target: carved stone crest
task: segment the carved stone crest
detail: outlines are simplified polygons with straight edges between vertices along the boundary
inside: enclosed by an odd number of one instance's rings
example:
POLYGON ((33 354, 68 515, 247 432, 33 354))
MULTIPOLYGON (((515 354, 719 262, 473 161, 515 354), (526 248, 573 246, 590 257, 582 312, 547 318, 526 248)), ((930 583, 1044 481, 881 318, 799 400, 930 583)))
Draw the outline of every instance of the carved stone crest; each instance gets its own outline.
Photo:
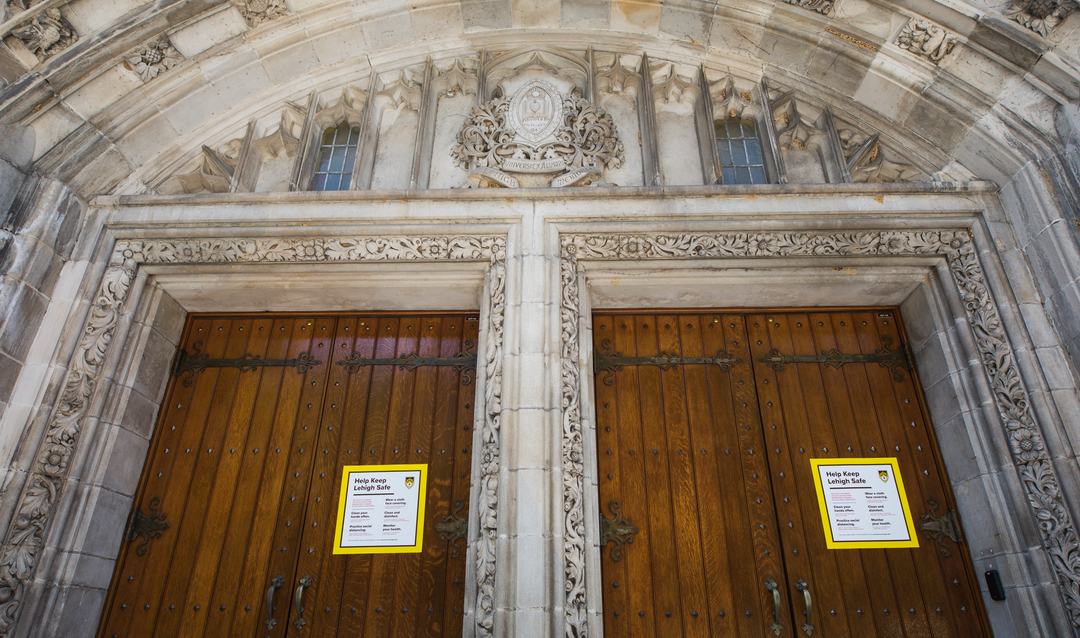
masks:
POLYGON ((603 169, 622 166, 623 148, 610 115, 582 98, 578 89, 570 80, 553 74, 540 66, 530 66, 514 77, 503 80, 498 86, 499 96, 473 109, 458 135, 457 144, 451 151, 459 167, 470 171, 469 187, 584 186, 602 178, 603 169))

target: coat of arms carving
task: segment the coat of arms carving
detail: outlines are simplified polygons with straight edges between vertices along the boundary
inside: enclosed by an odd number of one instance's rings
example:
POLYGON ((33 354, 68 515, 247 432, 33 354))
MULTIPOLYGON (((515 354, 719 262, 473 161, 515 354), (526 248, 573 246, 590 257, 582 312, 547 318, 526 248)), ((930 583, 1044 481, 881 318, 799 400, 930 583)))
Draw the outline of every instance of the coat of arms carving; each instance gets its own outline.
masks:
POLYGON ((611 115, 581 97, 578 87, 568 79, 554 75, 539 66, 530 66, 514 77, 503 80, 499 85, 499 96, 474 108, 457 136, 457 145, 450 151, 459 167, 470 171, 469 186, 486 187, 555 186, 584 186, 600 180, 605 169, 621 167, 624 150, 611 115))

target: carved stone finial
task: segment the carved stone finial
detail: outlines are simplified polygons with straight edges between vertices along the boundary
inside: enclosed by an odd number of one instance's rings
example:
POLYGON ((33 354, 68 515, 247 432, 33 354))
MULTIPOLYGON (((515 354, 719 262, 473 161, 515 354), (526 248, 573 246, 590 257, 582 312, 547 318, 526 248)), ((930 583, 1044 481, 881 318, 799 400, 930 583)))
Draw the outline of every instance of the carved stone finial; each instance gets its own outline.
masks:
POLYGON ((1010 17, 1020 24, 1045 37, 1080 6, 1075 0, 1016 0, 1005 10, 1004 15, 1010 17))
POLYGON ((610 67, 596 76, 596 90, 601 93, 624 94, 635 100, 642 83, 641 77, 638 73, 625 69, 621 62, 621 56, 617 56, 610 67))
POLYGON ((617 168, 622 165, 623 149, 611 116, 602 109, 583 99, 572 81, 554 74, 535 64, 512 78, 499 82, 497 97, 473 109, 458 135, 456 146, 451 149, 451 155, 461 169, 472 170, 468 180, 477 187, 554 186, 585 186, 599 179, 605 168, 617 168))
POLYGON ((692 104, 700 96, 700 91, 694 83, 679 76, 676 70, 672 68, 667 79, 653 87, 653 96, 657 104, 692 104))
POLYGON ((953 50, 957 42, 957 36, 948 32, 943 28, 931 22, 917 18, 911 18, 899 35, 896 42, 897 46, 919 56, 925 57, 937 64, 942 58, 953 50))
POLYGON ((14 35, 22 41, 30 52, 34 54, 42 61, 70 46, 78 40, 78 35, 57 8, 50 8, 35 17, 28 25, 14 31, 14 35))
POLYGON ((148 82, 182 61, 183 57, 165 38, 159 41, 141 46, 125 56, 125 67, 139 75, 144 82, 148 82))
POLYGON ((834 0, 785 0, 788 4, 792 4, 806 9, 811 10, 827 15, 829 14, 834 3, 834 0))
POLYGON ((250 28, 254 28, 264 23, 278 18, 288 14, 288 9, 283 0, 245 0, 237 3, 237 7, 250 28))
POLYGON ((460 59, 456 59, 452 67, 439 75, 435 82, 439 88, 439 92, 446 97, 452 97, 458 94, 476 95, 478 88, 478 79, 475 72, 465 68, 462 64, 460 59))

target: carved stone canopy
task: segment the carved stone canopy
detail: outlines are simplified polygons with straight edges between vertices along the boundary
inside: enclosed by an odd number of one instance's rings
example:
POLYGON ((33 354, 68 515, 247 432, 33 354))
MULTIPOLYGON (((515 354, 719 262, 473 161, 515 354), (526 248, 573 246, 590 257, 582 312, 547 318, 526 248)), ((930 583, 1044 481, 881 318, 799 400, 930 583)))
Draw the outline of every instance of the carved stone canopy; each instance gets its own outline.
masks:
POLYGON ((554 74, 538 65, 531 65, 515 76, 501 81, 497 87, 499 96, 473 109, 458 135, 457 144, 451 151, 459 167, 471 171, 468 179, 470 187, 584 186, 601 179, 604 168, 617 168, 622 165, 623 149, 612 118, 602 109, 584 100, 572 80, 554 74))

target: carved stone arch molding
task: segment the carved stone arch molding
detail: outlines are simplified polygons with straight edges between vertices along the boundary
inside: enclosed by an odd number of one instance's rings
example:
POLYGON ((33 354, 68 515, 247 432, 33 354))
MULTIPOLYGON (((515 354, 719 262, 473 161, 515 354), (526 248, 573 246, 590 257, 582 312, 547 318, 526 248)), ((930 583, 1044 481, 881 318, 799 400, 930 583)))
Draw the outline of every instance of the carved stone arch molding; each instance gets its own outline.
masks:
POLYGON ((981 399, 996 408, 1018 477, 1072 626, 1080 628, 1080 538, 1063 496, 1060 482, 1044 443, 1044 435, 1031 405, 1031 396, 1021 376, 1015 350, 1004 329, 998 305, 987 282, 971 230, 932 229, 902 230, 683 233, 659 234, 565 234, 560 237, 562 421, 562 463, 564 527, 563 559, 565 584, 564 631, 566 638, 583 638, 601 633, 589 627, 590 619, 599 619, 599 590, 585 579, 599 576, 589 565, 588 547, 597 543, 595 525, 589 522, 586 445, 583 438, 583 401, 591 390, 581 334, 586 315, 585 266, 579 260, 614 262, 652 260, 684 261, 760 258, 875 257, 941 258, 951 279, 971 333, 970 337, 991 395, 981 399))
POLYGON ((66 509, 61 502, 67 487, 81 479, 71 475, 72 462, 88 421, 94 419, 113 382, 107 364, 124 348, 125 332, 147 281, 142 266, 204 266, 208 264, 267 264, 432 263, 463 262, 486 263, 480 312, 481 336, 478 353, 484 369, 478 376, 478 391, 483 393, 483 410, 477 410, 474 445, 481 448, 473 463, 473 498, 467 555, 474 558, 473 597, 466 605, 466 622, 474 622, 467 635, 492 636, 495 597, 496 557, 495 549, 498 508, 506 263, 506 235, 390 236, 344 237, 213 238, 116 241, 67 368, 66 376, 22 491, 0 553, 0 638, 14 634, 21 607, 27 600, 27 588, 39 570, 46 541, 58 513, 66 509))

